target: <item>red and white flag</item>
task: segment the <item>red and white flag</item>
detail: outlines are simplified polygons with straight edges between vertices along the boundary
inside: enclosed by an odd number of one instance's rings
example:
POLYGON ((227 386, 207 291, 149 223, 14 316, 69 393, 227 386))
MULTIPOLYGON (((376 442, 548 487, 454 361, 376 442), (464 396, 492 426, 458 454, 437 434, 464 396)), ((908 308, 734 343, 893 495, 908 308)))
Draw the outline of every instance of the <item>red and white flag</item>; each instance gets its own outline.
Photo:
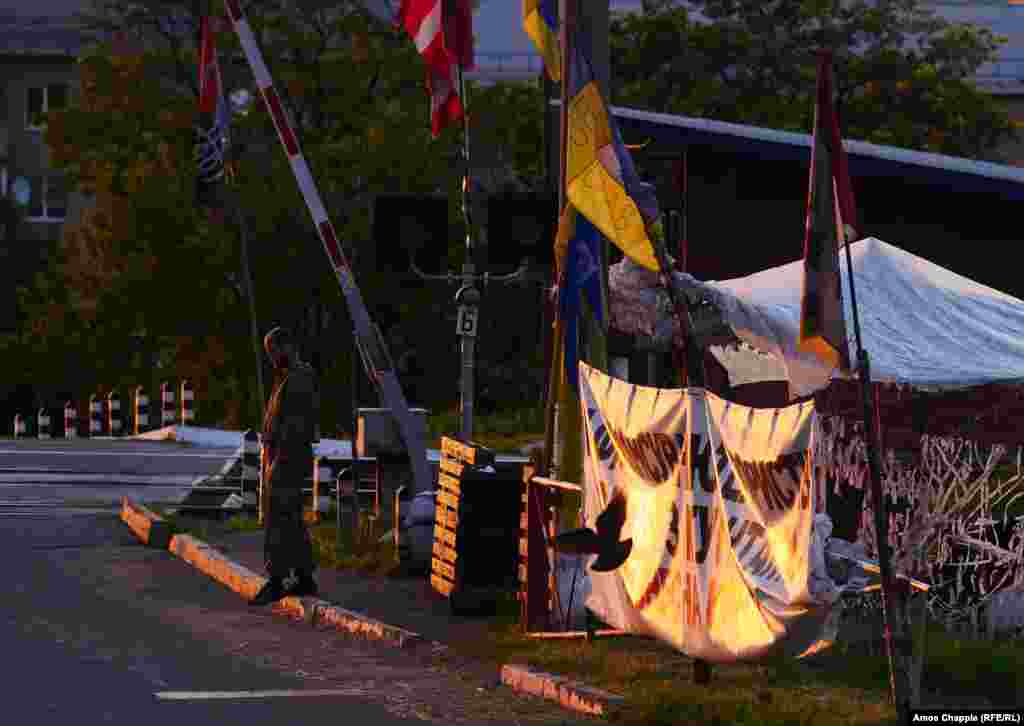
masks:
POLYGON ((407 31, 427 65, 427 84, 431 99, 431 123, 433 136, 437 137, 445 126, 462 119, 463 109, 456 82, 455 66, 460 65, 464 68, 473 67, 473 53, 472 22, 470 0, 402 0, 397 20, 407 31))
POLYGON ((196 127, 196 149, 195 153, 197 166, 196 191, 196 204, 216 210, 223 206, 218 201, 217 189, 223 180, 230 114, 225 97, 215 46, 215 35, 220 29, 217 23, 223 23, 219 19, 204 16, 201 21, 201 35, 198 74, 199 97, 198 102, 199 116, 196 127))
POLYGON ((465 70, 472 70, 475 66, 474 41, 472 27, 472 0, 443 0, 446 19, 445 44, 454 58, 454 62, 458 64, 465 70))
POLYGON ((819 56, 817 91, 805 234, 804 279, 798 348, 816 355, 827 364, 844 371, 851 369, 839 267, 839 247, 856 236, 855 206, 846 158, 833 105, 831 52, 822 51, 819 56))
POLYGON ((221 96, 221 76, 215 48, 215 19, 204 16, 201 21, 201 43, 199 63, 199 108, 200 112, 212 114, 216 112, 218 100, 221 96))

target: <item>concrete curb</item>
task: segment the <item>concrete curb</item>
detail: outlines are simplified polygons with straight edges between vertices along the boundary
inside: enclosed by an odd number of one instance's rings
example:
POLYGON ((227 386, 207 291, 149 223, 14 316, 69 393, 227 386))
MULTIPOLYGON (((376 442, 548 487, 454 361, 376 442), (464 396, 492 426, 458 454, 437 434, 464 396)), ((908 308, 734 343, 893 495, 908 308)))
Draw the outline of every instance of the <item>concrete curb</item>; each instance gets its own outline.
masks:
POLYGON ((611 712, 625 705, 625 697, 588 686, 578 681, 532 669, 528 666, 516 664, 505 664, 501 671, 501 682, 514 690, 554 701, 564 708, 582 713, 593 715, 607 715, 611 712))
MULTIPOLYGON (((215 548, 196 538, 185 534, 170 536, 168 523, 153 512, 125 497, 121 518, 144 543, 166 549, 208 576, 250 601, 266 582, 266 578, 235 562, 215 548)), ((287 597, 272 606, 273 610, 298 617, 311 624, 327 624, 349 634, 386 642, 402 648, 424 641, 419 634, 394 626, 316 598, 287 597)))
MULTIPOLYGON (((353 635, 389 642, 402 648, 423 639, 419 634, 394 626, 315 598, 286 597, 273 606, 273 610, 281 611, 300 618, 311 624, 327 624, 353 635)), ((215 548, 189 535, 175 535, 170 542, 169 550, 201 571, 249 600, 256 594, 266 581, 264 577, 233 561, 215 548)))
POLYGON ((129 527, 144 544, 163 549, 167 549, 171 541, 169 524, 161 517, 144 506, 133 501, 126 497, 122 497, 122 503, 121 520, 129 527))
MULTIPOLYGON (((169 536, 169 524, 147 508, 124 497, 121 518, 144 543, 166 549, 208 576, 249 600, 256 594, 266 581, 264 577, 225 556, 222 552, 197 538, 184 534, 169 536)), ((384 623, 363 614, 348 610, 316 598, 287 597, 272 606, 273 611, 291 615, 313 625, 326 624, 351 635, 388 643, 397 647, 428 646, 436 653, 448 651, 449 647, 435 641, 427 641, 417 633, 384 623)), ((592 715, 606 715, 625 704, 625 699, 621 696, 588 686, 582 682, 532 669, 525 665, 507 664, 501 667, 500 682, 515 691, 544 698, 555 702, 565 709, 592 715)))

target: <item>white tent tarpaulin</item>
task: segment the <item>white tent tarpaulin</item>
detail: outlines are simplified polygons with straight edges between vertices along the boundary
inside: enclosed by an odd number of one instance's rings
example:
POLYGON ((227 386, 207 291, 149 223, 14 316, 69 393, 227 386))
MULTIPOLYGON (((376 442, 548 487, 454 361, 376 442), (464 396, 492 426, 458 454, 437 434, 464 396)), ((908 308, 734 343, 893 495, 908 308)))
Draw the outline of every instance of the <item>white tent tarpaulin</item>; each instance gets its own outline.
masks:
MULTIPOLYGON (((872 376, 875 380, 929 387, 955 387, 1024 380, 1024 301, 990 288, 880 240, 868 238, 850 245, 864 348, 870 353, 872 376)), ((837 371, 830 370, 814 356, 796 351, 804 273, 802 259, 791 263, 732 280, 701 283, 686 275, 677 275, 685 288, 698 290, 710 298, 739 339, 782 360, 793 396, 808 395, 826 386, 837 371)), ((851 360, 856 360, 853 319, 845 252, 839 256, 851 360)))
POLYGON ((617 493, 625 497, 625 522, 620 538, 634 541, 628 558, 619 569, 609 572, 590 571, 587 607, 613 627, 656 636, 692 656, 717 663, 756 659, 773 653, 799 655, 818 642, 841 587, 829 578, 824 558, 832 523, 823 515, 812 455, 816 419, 812 401, 777 409, 754 409, 730 403, 700 389, 660 389, 627 384, 580 362, 580 391, 588 453, 584 476, 584 511, 589 528, 617 493))

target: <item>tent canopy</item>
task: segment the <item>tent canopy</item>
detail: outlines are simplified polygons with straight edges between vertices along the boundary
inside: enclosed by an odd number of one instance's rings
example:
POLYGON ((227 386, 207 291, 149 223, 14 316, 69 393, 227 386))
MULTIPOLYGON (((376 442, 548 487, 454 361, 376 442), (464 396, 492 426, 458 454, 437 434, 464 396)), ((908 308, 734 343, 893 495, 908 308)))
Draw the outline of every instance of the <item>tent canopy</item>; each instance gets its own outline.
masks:
MULTIPOLYGON (((1024 380, 1024 301, 980 284, 880 240, 870 237, 850 245, 863 343, 870 356, 874 380, 925 387, 948 388, 1024 380)), ((777 358, 783 364, 793 396, 805 396, 827 386, 833 376, 841 376, 813 356, 796 351, 804 273, 802 259, 741 278, 703 283, 685 274, 676 274, 683 287, 709 297, 740 340, 777 358)), ((845 254, 839 256, 851 361, 856 359, 853 317, 845 254)))

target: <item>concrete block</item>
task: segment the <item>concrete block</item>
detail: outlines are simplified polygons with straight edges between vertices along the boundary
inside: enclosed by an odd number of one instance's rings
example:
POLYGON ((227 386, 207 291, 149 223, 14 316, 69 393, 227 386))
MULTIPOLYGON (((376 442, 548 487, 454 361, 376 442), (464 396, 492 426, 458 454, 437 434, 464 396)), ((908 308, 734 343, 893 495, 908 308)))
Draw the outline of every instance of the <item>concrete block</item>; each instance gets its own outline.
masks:
POLYGON ((146 545, 162 549, 167 549, 171 539, 170 526, 168 522, 161 517, 144 506, 131 500, 127 497, 123 497, 120 518, 135 534, 146 545))
POLYGON ((605 715, 626 705, 624 697, 559 676, 532 669, 528 666, 516 664, 505 664, 501 671, 501 682, 514 690, 557 702, 564 708, 578 712, 596 715, 605 715))

